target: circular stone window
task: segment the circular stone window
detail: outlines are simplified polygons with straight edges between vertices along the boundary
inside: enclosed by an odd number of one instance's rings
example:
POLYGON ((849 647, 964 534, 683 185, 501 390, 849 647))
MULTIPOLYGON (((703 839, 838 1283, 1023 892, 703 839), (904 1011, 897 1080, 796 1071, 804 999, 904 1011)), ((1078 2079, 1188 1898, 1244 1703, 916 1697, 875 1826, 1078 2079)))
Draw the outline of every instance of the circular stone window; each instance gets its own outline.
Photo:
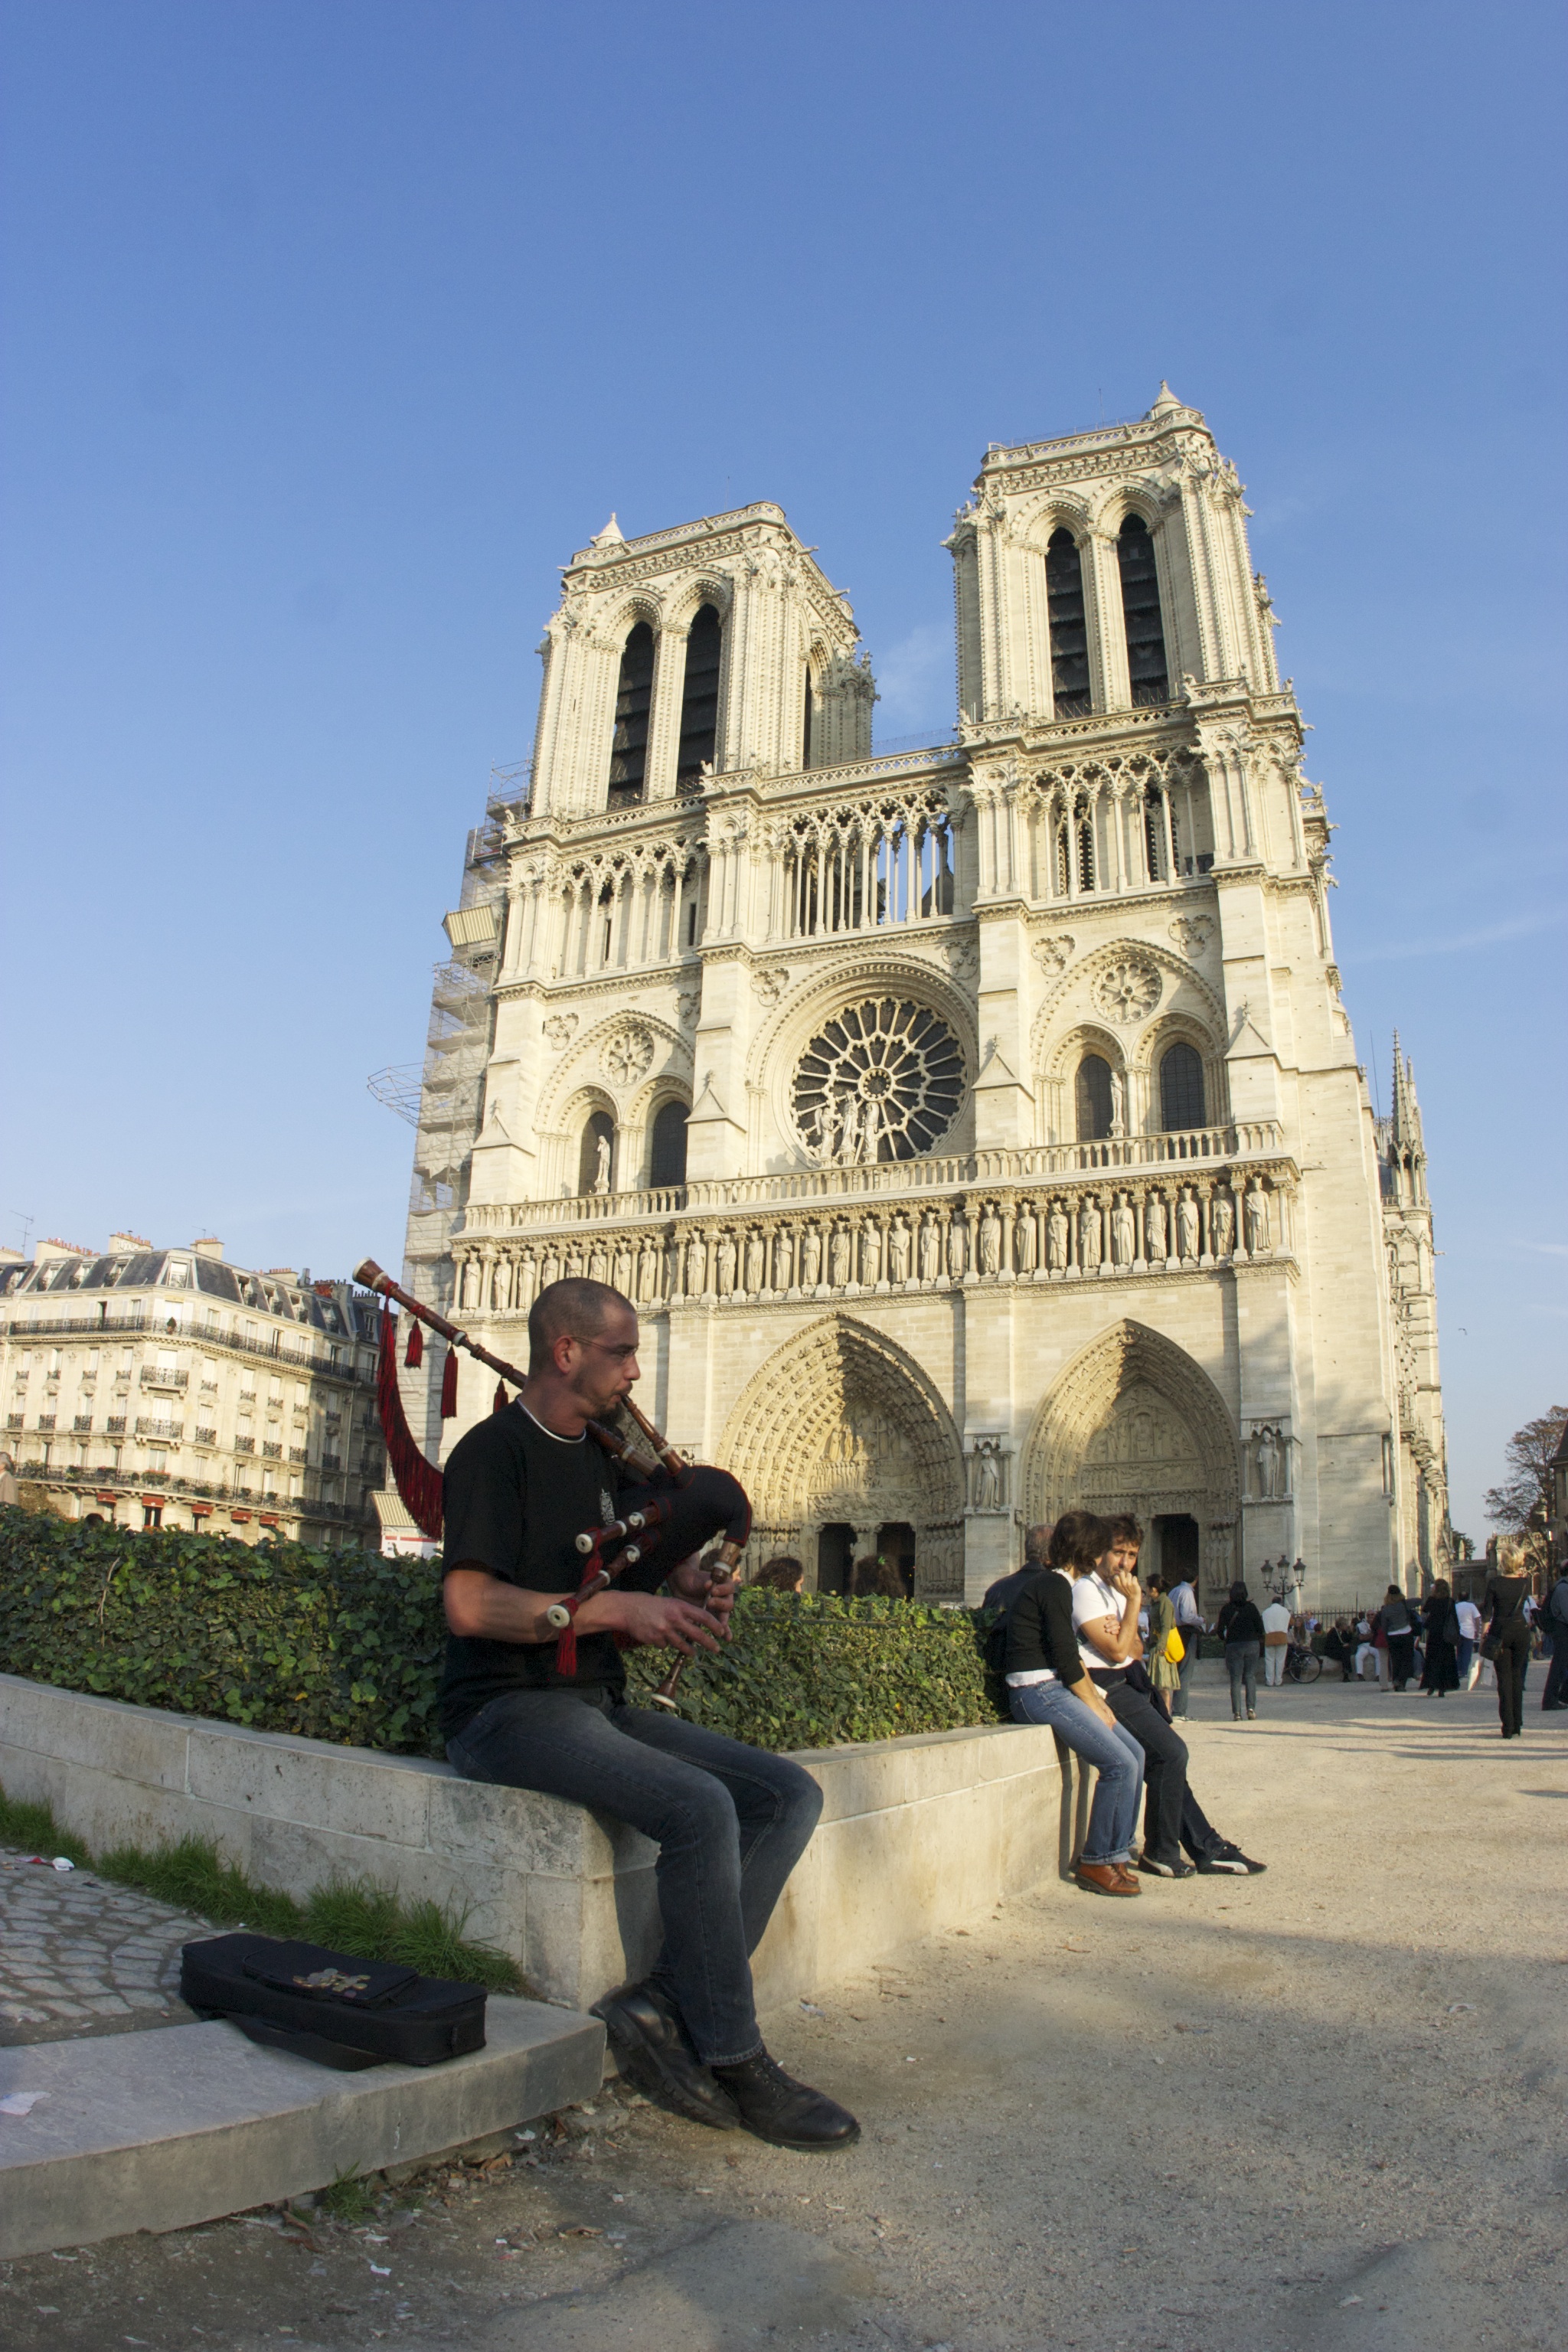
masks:
POLYGON ((910 1159, 931 1150, 950 1127, 962 1101, 964 1080, 963 1055, 952 1032, 942 1019, 912 1001, 888 997, 865 1001, 827 1023, 803 1055, 793 1083, 792 1109, 802 1144, 817 1163, 847 1165, 910 1159))

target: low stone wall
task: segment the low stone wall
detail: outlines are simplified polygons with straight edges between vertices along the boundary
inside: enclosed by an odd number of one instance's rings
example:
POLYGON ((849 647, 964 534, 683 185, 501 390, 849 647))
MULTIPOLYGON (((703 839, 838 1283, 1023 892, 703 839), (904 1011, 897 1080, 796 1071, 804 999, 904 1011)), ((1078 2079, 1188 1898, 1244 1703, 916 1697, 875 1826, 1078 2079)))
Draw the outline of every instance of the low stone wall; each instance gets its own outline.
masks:
MULTIPOLYGON (((579 2010, 649 1964, 658 1937, 652 1845, 637 1833, 555 1799, 466 1781, 443 1764, 266 1733, 133 1706, 0 1675, 0 1781, 13 1798, 43 1801, 95 1849, 198 1836, 211 1841, 255 1882, 300 1895, 331 1876, 367 1878, 411 1901, 427 1897, 468 1913, 467 1931, 513 1956, 536 1996, 579 2010)), ((1065 1865, 1076 1794, 1046 1729, 998 1725, 800 1754, 825 1793, 824 1818, 755 1958, 762 2001, 799 1998, 1057 1876, 1065 1865)))

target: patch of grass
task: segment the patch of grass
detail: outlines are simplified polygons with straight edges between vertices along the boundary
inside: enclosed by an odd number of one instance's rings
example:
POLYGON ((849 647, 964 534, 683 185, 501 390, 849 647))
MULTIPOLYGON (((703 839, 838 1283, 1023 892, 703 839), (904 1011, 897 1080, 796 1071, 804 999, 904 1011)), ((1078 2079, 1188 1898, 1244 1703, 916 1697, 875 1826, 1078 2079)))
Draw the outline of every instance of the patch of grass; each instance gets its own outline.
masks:
POLYGON ((0 1788, 0 1843, 36 1853, 51 1861, 58 1855, 64 1855, 82 1868, 90 1864, 90 1853, 83 1842, 59 1827, 48 1804, 9 1800, 0 1788))
POLYGON ((47 1805, 10 1801, 0 1787, 0 1841, 52 1856, 62 1853, 106 1880, 136 1889, 216 1925, 239 1925, 271 1937, 306 1938, 359 1958, 398 1962, 426 1974, 512 1994, 526 1990, 521 1973, 506 1954, 491 1946, 466 1938, 467 1909, 454 1916, 427 1898, 405 1908, 392 1893, 366 1882, 329 1882, 314 1889, 302 1904, 282 1892, 258 1886, 206 1841, 193 1837, 148 1850, 123 1843, 95 1858, 84 1843, 60 1829, 47 1805))
POLYGON ((335 2221, 349 2225, 359 2224, 371 2218, 375 2210, 379 2183, 373 2179, 361 2176, 351 2167, 317 2193, 317 2210, 335 2221))

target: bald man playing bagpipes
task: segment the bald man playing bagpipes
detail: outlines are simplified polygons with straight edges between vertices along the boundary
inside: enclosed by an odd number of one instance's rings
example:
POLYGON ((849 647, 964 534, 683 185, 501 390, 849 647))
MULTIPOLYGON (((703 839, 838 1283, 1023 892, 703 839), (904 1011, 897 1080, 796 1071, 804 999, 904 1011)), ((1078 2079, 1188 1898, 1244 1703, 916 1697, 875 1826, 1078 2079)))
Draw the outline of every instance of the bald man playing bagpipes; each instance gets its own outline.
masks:
POLYGON ((687 1656, 728 1641, 736 1586, 727 1567, 715 1578, 698 1555, 729 1524, 737 1555, 750 1522, 745 1495, 723 1472, 684 1466, 649 1484, 605 1448, 605 1435, 638 1377, 637 1312, 606 1285, 572 1278, 547 1286, 531 1309, 529 1373, 516 1400, 475 1425, 454 1448, 444 1475, 446 1659, 440 1719, 449 1761, 467 1777, 562 1797, 636 1828, 655 1842, 662 1946, 649 1977, 595 2003, 625 2074, 642 2090, 695 2120, 806 2151, 847 2147, 859 2137, 856 2119, 827 2097, 793 2081, 766 2053, 757 2021, 749 1960, 821 1813, 820 1788, 797 1764, 654 1708, 628 1706, 620 1645, 664 1644, 687 1656))

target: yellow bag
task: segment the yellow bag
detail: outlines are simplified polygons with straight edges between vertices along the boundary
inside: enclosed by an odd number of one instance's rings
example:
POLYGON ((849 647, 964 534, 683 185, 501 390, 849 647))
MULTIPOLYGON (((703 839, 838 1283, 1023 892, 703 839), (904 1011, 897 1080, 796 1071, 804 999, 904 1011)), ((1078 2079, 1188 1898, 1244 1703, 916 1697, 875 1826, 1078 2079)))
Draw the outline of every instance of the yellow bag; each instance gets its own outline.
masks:
POLYGON ((1178 1665, 1183 1662, 1186 1654, 1184 1643, 1177 1628, 1173 1625, 1167 1633, 1164 1643, 1163 1654, 1168 1663, 1178 1665))

